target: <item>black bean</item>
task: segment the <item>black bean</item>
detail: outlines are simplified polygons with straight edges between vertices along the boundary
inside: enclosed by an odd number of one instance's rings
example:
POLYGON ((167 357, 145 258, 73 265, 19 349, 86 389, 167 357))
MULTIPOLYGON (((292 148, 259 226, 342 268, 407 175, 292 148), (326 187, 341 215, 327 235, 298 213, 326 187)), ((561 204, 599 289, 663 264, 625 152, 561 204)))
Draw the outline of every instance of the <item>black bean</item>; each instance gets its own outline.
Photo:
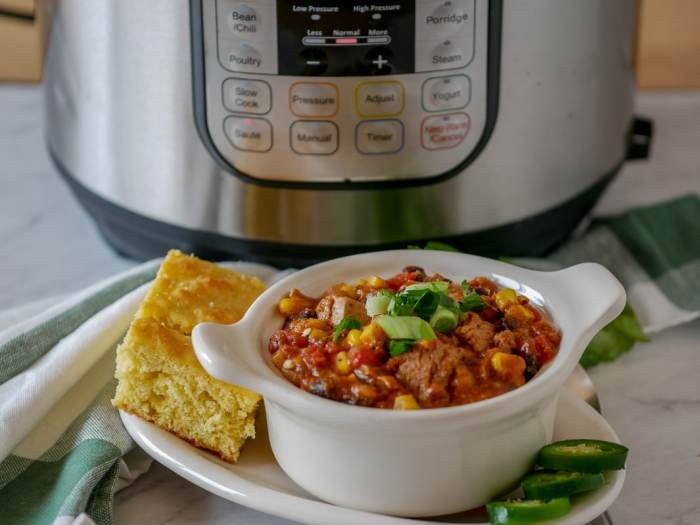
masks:
POLYGON ((312 308, 307 307, 298 313, 290 317, 290 319, 304 319, 317 318, 317 312, 312 308))
POLYGON ((536 358, 530 354, 521 354, 521 357, 525 360, 526 364, 526 368, 524 373, 526 380, 530 381, 529 380, 536 375, 539 370, 539 364, 536 358))
POLYGON ((310 392, 316 395, 324 397, 329 397, 332 386, 331 382, 325 379, 319 379, 310 384, 309 390, 310 392))

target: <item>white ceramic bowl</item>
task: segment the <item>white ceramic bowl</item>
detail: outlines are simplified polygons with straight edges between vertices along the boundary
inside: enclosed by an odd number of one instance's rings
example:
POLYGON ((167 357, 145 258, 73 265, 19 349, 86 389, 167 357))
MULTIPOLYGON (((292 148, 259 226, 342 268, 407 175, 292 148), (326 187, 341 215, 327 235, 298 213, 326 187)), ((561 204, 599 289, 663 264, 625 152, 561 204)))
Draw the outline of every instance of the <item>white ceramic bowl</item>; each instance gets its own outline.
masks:
POLYGON ((292 479, 309 492, 326 501, 351 508, 403 516, 431 516, 457 512, 479 506, 514 487, 521 476, 530 469, 538 449, 551 441, 558 393, 576 365, 592 336, 622 311, 626 292, 609 271, 597 264, 582 264, 556 272, 536 272, 493 260, 458 253, 420 250, 397 250, 349 256, 313 266, 285 278, 265 291, 254 303, 240 322, 232 325, 200 324, 192 331, 196 355, 208 373, 218 379, 244 386, 263 395, 272 449, 279 464, 292 479), (391 276, 407 265, 416 265, 456 280, 486 275, 501 285, 513 288, 549 312, 563 335, 558 355, 524 386, 498 397, 461 406, 413 411, 396 411, 353 406, 315 396, 300 389, 282 377, 270 360, 267 340, 284 323, 275 306, 294 287, 311 296, 318 296, 330 285, 340 282, 354 282, 369 275, 391 276))

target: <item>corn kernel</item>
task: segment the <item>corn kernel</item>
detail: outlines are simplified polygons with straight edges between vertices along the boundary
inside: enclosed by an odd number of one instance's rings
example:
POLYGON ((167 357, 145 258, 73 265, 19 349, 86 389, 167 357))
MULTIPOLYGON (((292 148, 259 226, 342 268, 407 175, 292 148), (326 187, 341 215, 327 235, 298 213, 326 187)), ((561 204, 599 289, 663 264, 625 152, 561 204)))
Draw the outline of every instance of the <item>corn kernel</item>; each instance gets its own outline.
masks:
POLYGON ((314 318, 310 318, 305 320, 306 326, 313 329, 313 328, 322 329, 327 329, 328 327, 328 322, 324 320, 314 318))
POLYGON ((410 393, 405 395, 400 395, 395 398, 393 408, 396 410, 412 410, 419 409, 420 407, 414 397, 410 393))
POLYGON ((491 358, 491 363, 494 370, 500 375, 504 376, 523 373, 525 368, 525 361, 519 356, 502 352, 496 352, 491 358))
POLYGON ((362 287, 368 285, 368 283, 366 280, 362 279, 361 279, 357 281, 356 286, 357 287, 362 287))
POLYGON ((361 337, 362 331, 358 329, 351 329, 346 336, 345 341, 350 347, 359 345, 361 341, 361 337))
POLYGON ((506 288, 498 291, 495 295, 495 299, 496 305, 501 311, 505 311, 506 308, 511 305, 517 303, 517 295, 514 289, 506 288))
POLYGON ((341 284, 338 290, 349 297, 355 297, 355 289, 353 286, 346 284, 341 284))
POLYGON ((379 338, 383 334, 383 330, 375 323, 370 323, 369 325, 365 326, 362 330, 360 337, 361 342, 370 343, 379 338))
POLYGON ((368 278, 367 282, 370 287, 375 288, 382 288, 386 287, 386 281, 380 277, 375 275, 373 275, 368 278))
POLYGON ((287 316, 296 315, 304 309, 310 306, 308 301, 302 298, 298 297, 285 297, 279 301, 278 306, 279 311, 282 315, 287 316))
POLYGON ((335 365, 338 372, 342 374, 346 374, 349 373, 350 369, 347 352, 343 351, 339 351, 335 356, 335 365))
POLYGON ((286 354, 281 350, 277 350, 272 356, 272 362, 278 367, 282 366, 285 361, 287 358, 286 354))
POLYGON ((317 341, 321 340, 327 336, 327 332, 316 328, 312 328, 309 334, 309 338, 314 340, 317 341))
POLYGON ((516 319, 521 322, 529 322, 534 320, 534 313, 529 309, 519 304, 517 304, 509 307, 506 312, 506 317, 516 319))

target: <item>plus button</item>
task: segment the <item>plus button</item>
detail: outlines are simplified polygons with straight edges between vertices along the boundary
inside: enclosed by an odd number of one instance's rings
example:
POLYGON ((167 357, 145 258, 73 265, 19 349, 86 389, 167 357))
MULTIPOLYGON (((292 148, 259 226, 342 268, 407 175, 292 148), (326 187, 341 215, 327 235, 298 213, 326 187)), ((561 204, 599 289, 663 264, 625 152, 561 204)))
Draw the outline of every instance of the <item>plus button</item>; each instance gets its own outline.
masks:
POLYGON ((378 69, 382 69, 385 64, 388 64, 388 60, 387 60, 380 54, 378 54, 376 59, 372 60, 372 63, 376 65, 378 69))

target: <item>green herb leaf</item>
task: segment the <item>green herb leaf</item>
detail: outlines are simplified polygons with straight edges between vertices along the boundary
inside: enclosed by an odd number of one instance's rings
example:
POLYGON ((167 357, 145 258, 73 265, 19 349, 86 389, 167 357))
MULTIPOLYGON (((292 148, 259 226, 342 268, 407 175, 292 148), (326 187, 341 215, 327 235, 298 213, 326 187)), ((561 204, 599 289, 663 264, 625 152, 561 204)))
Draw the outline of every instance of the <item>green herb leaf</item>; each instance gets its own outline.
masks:
POLYGON ((479 294, 472 290, 467 280, 461 282, 461 286, 463 293, 463 299, 460 306, 462 312, 470 312, 468 311, 480 312, 485 308, 486 304, 483 298, 479 294))
POLYGON ((486 304, 484 300, 478 293, 474 292, 470 292, 469 294, 465 295, 460 306, 463 313, 471 311, 478 312, 482 311, 485 308, 486 304))
POLYGON ((389 352, 392 357, 395 357, 410 350, 415 343, 415 340, 391 340, 389 343, 389 352))
POLYGON ((649 340, 643 332, 633 309, 628 303, 621 314, 614 320, 600 331, 592 340, 581 359, 581 365, 587 368, 594 366, 602 362, 612 361, 633 347, 636 342, 645 342, 649 340))
POLYGON ((454 252, 460 252, 459 249, 447 243, 442 242, 438 241, 428 241, 425 245, 424 249, 429 250, 447 251, 454 252))
POLYGON ((335 328, 332 335, 332 341, 335 342, 339 339, 344 331, 347 330, 360 328, 362 325, 358 320, 353 317, 344 317, 341 321, 335 328))
POLYGON ((389 315, 394 316, 408 316, 414 314, 426 319, 430 317, 437 308, 440 300, 440 294, 432 291, 426 287, 421 289, 405 290, 395 295, 389 305, 388 310, 389 315))
POLYGON ((408 245, 407 248, 410 249, 417 249, 436 250, 441 251, 460 252, 459 249, 447 243, 442 242, 438 241, 427 241, 423 248, 417 245, 408 245))

